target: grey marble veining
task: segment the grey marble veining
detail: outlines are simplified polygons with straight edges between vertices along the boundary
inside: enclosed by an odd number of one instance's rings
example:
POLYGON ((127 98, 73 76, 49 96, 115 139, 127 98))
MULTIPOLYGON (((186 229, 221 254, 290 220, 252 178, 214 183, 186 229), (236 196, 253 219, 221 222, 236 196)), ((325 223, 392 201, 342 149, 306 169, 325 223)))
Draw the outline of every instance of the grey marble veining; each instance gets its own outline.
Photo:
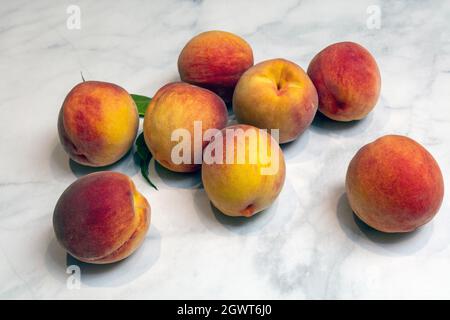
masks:
POLYGON ((348 162, 361 146, 384 134, 393 133, 408 135, 426 146, 440 164, 447 186, 450 169, 450 28, 450 3, 446 1, 111 1, 2 1, 0 7, 0 242, 0 298, 7 298, 276 298, 450 298, 450 204, 446 195, 440 211, 433 221, 410 235, 385 235, 372 230, 354 218, 344 195, 344 178, 348 162), (171 173, 151 161, 151 177, 161 190, 153 190, 140 175, 131 155, 109 168, 129 174, 152 206, 152 226, 142 248, 124 262, 108 266, 81 265, 81 288, 68 287, 67 265, 78 264, 55 243, 51 221, 53 208, 61 192, 78 177, 92 171, 69 161, 58 141, 56 123, 59 108, 67 92, 81 80, 80 71, 89 79, 115 82, 131 92, 151 96, 163 84, 178 79, 176 60, 182 47, 194 34, 211 29, 221 29, 237 33, 252 45, 256 62, 275 57, 287 58, 306 68, 311 58, 328 44, 345 40, 358 42, 370 50, 378 62, 382 76, 382 92, 377 107, 366 119, 355 123, 337 123, 318 116, 310 128, 296 141, 283 147, 287 163, 287 180, 280 197, 270 209, 249 220, 228 218, 213 210, 200 184, 200 174, 180 175, 171 173), (66 23, 68 6, 73 4, 81 8, 81 30, 68 30, 66 23), (367 21, 371 4, 381 10, 380 28, 368 28, 367 21))

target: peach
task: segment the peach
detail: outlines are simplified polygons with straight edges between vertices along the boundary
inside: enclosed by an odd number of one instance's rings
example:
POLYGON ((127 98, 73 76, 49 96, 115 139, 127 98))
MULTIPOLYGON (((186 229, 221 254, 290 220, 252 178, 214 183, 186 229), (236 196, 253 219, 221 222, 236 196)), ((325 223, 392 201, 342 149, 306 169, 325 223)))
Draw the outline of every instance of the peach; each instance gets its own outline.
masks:
POLYGON ((137 133, 139 122, 137 108, 131 96, 120 86, 110 83, 95 81, 86 81, 75 86, 66 97, 59 113, 58 124, 58 129, 60 140, 65 150, 73 160, 83 165, 95 167, 110 165, 124 156, 131 148, 137 133))
POLYGON ((55 234, 58 241, 67 251, 72 256, 83 262, 98 264, 112 263, 123 259, 129 256, 140 246, 144 239, 150 224, 150 206, 146 199, 137 191, 131 179, 124 174, 107 171, 90 174, 78 179, 67 188, 60 197, 54 210, 53 223, 55 234))
POLYGON ((266 131, 247 125, 235 125, 223 129, 220 134, 216 135, 212 141, 204 151, 204 160, 202 166, 202 180, 205 191, 211 201, 216 208, 226 215, 250 217, 267 208, 274 202, 282 189, 285 179, 285 164, 283 154, 276 140, 266 131), (219 158, 214 161, 207 162, 207 152, 219 158), (243 156, 239 162, 239 151, 243 156), (222 149, 222 154, 217 152, 222 149), (233 134, 227 137, 229 133, 233 134))
MULTIPOLYGON (((163 166, 168 169, 177 172, 192 172, 200 169, 201 161, 196 164, 195 157, 194 139, 195 137, 194 126, 196 121, 200 122, 202 130, 199 133, 202 140, 205 131, 209 129, 221 129, 225 127, 227 123, 227 109, 222 99, 211 91, 203 88, 185 83, 180 82, 168 84, 159 89, 150 103, 146 111, 144 119, 144 135, 145 141, 154 158, 163 166), (172 151, 179 142, 172 139, 172 134, 178 129, 187 129, 192 139, 191 157, 189 161, 182 163, 175 163, 172 158, 172 151)), ((208 142, 203 140, 200 147, 204 148, 208 142)))
POLYGON ((418 143, 408 137, 396 135, 386 135, 364 146, 358 151, 349 164, 346 179, 346 191, 351 208, 360 219, 370 226, 380 231, 393 233, 398 232, 410 232, 430 221, 438 211, 443 200, 444 188, 443 178, 438 164, 429 152, 418 143))
POLYGON ((381 84, 380 73, 376 61, 368 51, 358 44, 351 42, 340 42, 327 47, 317 54, 310 63, 307 71, 317 90, 319 98, 319 111, 329 118, 339 121, 348 121, 363 119, 375 106, 379 97, 381 84))
POLYGON ((228 32, 220 31, 210 31, 201 33, 190 40, 185 46, 181 52, 178 61, 178 68, 181 80, 196 85, 206 88, 213 91, 220 96, 227 102, 231 100, 234 88, 241 75, 250 67, 253 65, 253 53, 249 44, 239 36, 228 32))
POLYGON ((279 129, 280 143, 290 142, 298 137, 311 123, 317 110, 318 98, 316 90, 311 80, 301 67, 294 63, 283 59, 273 59, 256 64, 244 73, 236 86, 233 98, 233 109, 238 122, 252 125, 259 128, 272 129, 279 129))

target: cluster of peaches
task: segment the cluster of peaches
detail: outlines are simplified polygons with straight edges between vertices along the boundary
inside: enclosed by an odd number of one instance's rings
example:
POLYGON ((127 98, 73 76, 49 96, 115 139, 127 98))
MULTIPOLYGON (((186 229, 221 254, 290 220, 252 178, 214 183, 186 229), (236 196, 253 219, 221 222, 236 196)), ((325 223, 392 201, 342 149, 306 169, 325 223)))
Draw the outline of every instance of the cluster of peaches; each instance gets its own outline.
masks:
MULTIPOLYGON (((380 93, 381 80, 376 61, 366 49, 356 43, 343 42, 330 45, 318 53, 310 63, 307 72, 293 62, 283 59, 267 60, 254 65, 252 48, 243 39, 231 33, 220 31, 210 31, 199 34, 188 42, 180 54, 178 64, 181 81, 165 85, 155 93, 145 112, 143 131, 146 146, 158 163, 167 169, 177 172, 192 172, 200 170, 205 191, 214 206, 226 215, 249 217, 269 207, 277 197, 284 184, 286 169, 280 144, 288 143, 298 138, 312 122, 317 110, 334 121, 350 121, 362 119, 375 107, 380 93), (194 161, 194 149, 188 157, 193 161, 180 163, 173 160, 173 150, 177 143, 171 134, 181 127, 194 134, 194 122, 201 122, 201 135, 212 129, 222 133, 227 129, 239 129, 244 132, 254 131, 259 140, 265 141, 279 153, 275 159, 278 170, 270 175, 262 174, 260 168, 269 164, 260 161, 239 163, 199 163, 194 161), (227 105, 231 104, 238 124, 227 127, 228 119, 227 105), (270 133, 270 129, 278 129, 279 137, 275 140, 270 133)), ((424 147, 407 137, 390 134, 360 148, 349 164, 346 180, 346 190, 349 202, 355 214, 371 227, 384 232, 409 232, 430 221, 440 208, 444 191, 443 178, 437 162, 424 147)), ((124 174, 108 171, 101 171, 83 177, 71 184, 60 197, 54 210, 53 223, 56 236, 60 244, 73 256, 82 261, 92 263, 111 263, 127 257, 142 244, 150 224, 150 205, 144 196, 137 191, 131 179, 124 174)), ((121 87, 111 83, 87 81, 76 85, 66 97, 59 114, 58 129, 61 142, 65 150, 74 161, 87 166, 100 167, 112 164, 122 158, 133 146, 139 128, 139 114, 133 98, 121 87)), ((220 141, 226 148, 238 148, 234 140, 209 138, 200 142, 202 150, 220 141)), ((261 150, 251 151, 245 139, 239 143, 245 150, 256 153, 256 159, 262 158, 261 150)))

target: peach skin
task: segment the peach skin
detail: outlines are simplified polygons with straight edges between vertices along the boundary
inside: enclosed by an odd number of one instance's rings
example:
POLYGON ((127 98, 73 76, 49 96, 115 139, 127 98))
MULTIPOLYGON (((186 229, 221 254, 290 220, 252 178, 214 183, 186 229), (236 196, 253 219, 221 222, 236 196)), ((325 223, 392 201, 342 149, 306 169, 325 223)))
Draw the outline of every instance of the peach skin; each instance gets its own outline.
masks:
POLYGON ((379 98, 381 83, 380 73, 376 62, 371 53, 358 44, 351 42, 340 42, 327 47, 317 54, 310 63, 307 71, 318 92, 319 100, 319 111, 329 118, 339 121, 346 121, 359 120, 365 117, 375 106, 379 98))
POLYGON ((202 180, 205 191, 214 206, 224 214, 230 216, 239 216, 250 217, 267 208, 275 201, 281 191, 284 184, 286 171, 283 153, 276 140, 266 131, 247 125, 234 125, 221 130, 221 135, 216 135, 214 139, 207 147, 204 152, 204 161, 202 165, 202 180), (212 154, 222 147, 221 162, 207 162, 206 153, 210 150, 212 154), (244 139, 240 139, 238 135, 227 138, 227 132, 238 134, 240 130, 244 139), (252 147, 251 136, 255 138, 258 147, 252 147), (245 153, 241 162, 238 161, 240 150, 245 153), (230 158, 231 162, 227 160, 228 150, 233 150, 230 158), (271 169, 265 173, 263 169, 271 169), (261 148, 263 143, 265 147, 261 148))
POLYGON ((408 137, 396 135, 386 135, 364 146, 358 151, 349 164, 346 179, 346 192, 351 207, 357 216, 368 225, 380 231, 392 233, 401 232, 410 232, 430 221, 438 211, 442 203, 444 192, 444 182, 439 166, 430 153, 418 143, 408 137))
POLYGON ((60 140, 65 150, 73 160, 83 165, 95 167, 110 165, 124 156, 131 148, 137 133, 139 121, 136 105, 130 95, 121 87, 111 83, 92 81, 86 81, 75 86, 66 97, 59 113, 58 124, 58 129, 60 140))
POLYGON ((178 61, 178 68, 181 80, 211 90, 223 98, 227 102, 231 101, 234 88, 241 75, 250 67, 253 65, 253 53, 249 44, 237 35, 228 32, 220 31, 209 31, 201 33, 190 40, 181 51, 178 61))
POLYGON ((67 188, 60 197, 54 210, 53 223, 55 234, 58 241, 72 256, 83 262, 98 264, 112 263, 123 259, 129 256, 140 246, 144 239, 150 224, 150 206, 146 199, 137 191, 134 184, 130 178, 123 174, 109 171, 104 171, 90 174, 78 179, 67 188))
POLYGON ((239 123, 249 124, 259 128, 280 130, 280 143, 290 142, 302 134, 311 123, 317 110, 318 98, 315 87, 303 69, 294 63, 284 59, 273 59, 256 64, 244 73, 237 84, 233 97, 233 110, 239 123))
MULTIPOLYGON (((211 91, 200 87, 181 82, 168 84, 159 89, 150 103, 146 111, 144 119, 144 135, 145 141, 155 160, 167 169, 177 172, 192 172, 200 169, 201 163, 196 163, 194 157, 195 135, 194 126, 194 122, 200 122, 203 129, 199 133, 201 140, 206 130, 211 129, 221 129, 225 127, 227 123, 227 109, 222 99, 211 91), (172 152, 174 148, 179 142, 172 140, 172 134, 178 129, 187 129, 192 139, 191 157, 189 161, 182 163, 175 163, 172 158, 172 152)), ((207 141, 201 141, 201 148, 206 147, 207 141)), ((201 158, 201 150, 199 150, 201 158)))

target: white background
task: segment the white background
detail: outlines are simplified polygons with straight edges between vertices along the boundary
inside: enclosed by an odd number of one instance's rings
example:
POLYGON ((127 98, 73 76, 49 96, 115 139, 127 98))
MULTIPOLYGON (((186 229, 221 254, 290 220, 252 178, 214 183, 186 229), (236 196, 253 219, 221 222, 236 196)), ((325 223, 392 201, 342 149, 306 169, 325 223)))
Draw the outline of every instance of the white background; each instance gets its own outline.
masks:
POLYGON ((450 3, 445 1, 168 1, 2 1, 0 5, 0 265, 0 298, 398 298, 450 298, 450 216, 448 196, 434 220, 416 232, 405 235, 388 235, 373 231, 354 218, 344 194, 344 178, 349 161, 361 146, 385 134, 402 134, 413 138, 428 148, 440 165, 447 185, 450 166, 450 3), (70 162, 59 144, 56 127, 58 111, 67 92, 80 81, 80 70, 86 79, 114 82, 134 93, 152 96, 159 87, 178 78, 176 63, 181 48, 194 34, 211 29, 221 29, 237 33, 251 44, 256 62, 275 57, 287 58, 306 68, 314 55, 330 43, 347 40, 358 42, 370 50, 378 62, 382 77, 381 97, 375 110, 363 121, 352 123, 336 123, 319 116, 297 141, 283 147, 287 163, 287 179, 281 195, 271 208, 249 220, 228 218, 213 210, 202 188, 199 174, 174 174, 151 162, 151 178, 161 190, 155 191, 144 181, 130 156, 110 168, 130 175, 152 206, 152 225, 145 242, 139 251, 121 263, 105 266, 81 266, 81 288, 72 290, 67 287, 66 265, 77 264, 57 245, 52 228, 52 212, 59 195, 76 178, 93 171, 70 162), (81 7, 81 30, 68 30, 66 9, 71 3, 81 7), (367 28, 367 8, 374 3, 381 9, 381 29, 367 28))

